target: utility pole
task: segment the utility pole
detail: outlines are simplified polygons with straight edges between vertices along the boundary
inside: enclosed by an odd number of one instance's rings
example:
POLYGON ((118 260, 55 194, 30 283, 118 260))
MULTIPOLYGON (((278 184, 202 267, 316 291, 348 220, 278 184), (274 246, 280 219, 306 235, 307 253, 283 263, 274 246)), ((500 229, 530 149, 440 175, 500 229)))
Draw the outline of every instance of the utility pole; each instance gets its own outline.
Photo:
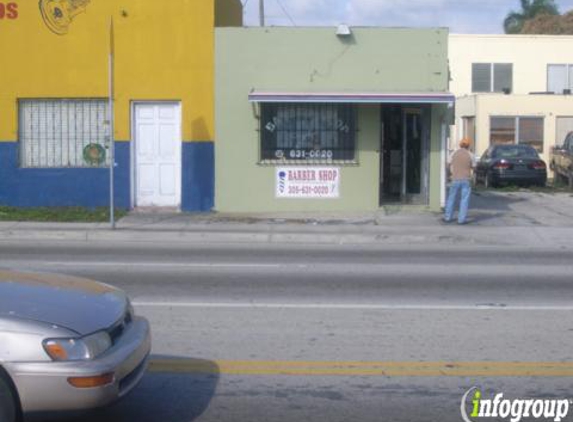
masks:
POLYGON ((259 0, 259 14, 260 26, 263 27, 265 26, 265 19, 264 4, 264 0, 259 0))
POLYGON ((112 230, 115 230, 116 226, 115 217, 115 191, 114 187, 115 147, 115 128, 114 121, 115 117, 114 106, 114 94, 115 86, 114 75, 115 45, 113 16, 110 19, 110 40, 109 63, 109 145, 110 169, 109 167, 110 189, 110 207, 109 211, 110 215, 110 225, 112 230))

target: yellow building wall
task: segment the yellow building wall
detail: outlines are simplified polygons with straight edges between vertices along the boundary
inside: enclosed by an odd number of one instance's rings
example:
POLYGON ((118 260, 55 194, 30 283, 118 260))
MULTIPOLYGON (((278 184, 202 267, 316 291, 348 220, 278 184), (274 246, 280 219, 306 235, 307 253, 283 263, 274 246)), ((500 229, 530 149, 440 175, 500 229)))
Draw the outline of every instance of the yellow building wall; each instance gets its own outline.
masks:
POLYGON ((44 0, 39 5, 38 0, 10 0, 16 5, 17 17, 0 19, 0 44, 2 59, 0 70, 0 141, 16 141, 18 137, 17 100, 23 98, 106 98, 108 94, 108 61, 110 46, 110 21, 113 16, 114 27, 116 99, 115 108, 115 140, 131 140, 130 116, 132 100, 178 100, 182 102, 183 139, 187 141, 208 141, 214 139, 214 0, 44 0), (59 12, 53 8, 59 7, 63 17, 54 24, 54 20, 44 19, 41 10, 43 4, 49 17, 59 12), (57 35, 54 30, 64 32, 57 35))

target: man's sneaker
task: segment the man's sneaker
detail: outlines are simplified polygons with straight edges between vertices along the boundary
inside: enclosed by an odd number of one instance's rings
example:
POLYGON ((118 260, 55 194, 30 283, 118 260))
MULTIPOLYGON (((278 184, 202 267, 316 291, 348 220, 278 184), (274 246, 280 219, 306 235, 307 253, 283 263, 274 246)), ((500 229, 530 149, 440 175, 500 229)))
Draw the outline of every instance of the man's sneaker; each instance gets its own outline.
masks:
POLYGON ((467 225, 473 223, 473 220, 469 219, 464 220, 466 221, 458 222, 458 225, 467 225))

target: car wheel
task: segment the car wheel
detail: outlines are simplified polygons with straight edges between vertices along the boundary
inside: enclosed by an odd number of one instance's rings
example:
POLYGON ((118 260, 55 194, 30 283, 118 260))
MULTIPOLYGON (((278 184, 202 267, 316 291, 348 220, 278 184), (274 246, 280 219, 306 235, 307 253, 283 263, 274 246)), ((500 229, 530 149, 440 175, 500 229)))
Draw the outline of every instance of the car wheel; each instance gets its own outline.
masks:
POLYGON ((20 421, 20 413, 19 406, 16 394, 8 377, 0 370, 0 422, 16 422, 20 421))

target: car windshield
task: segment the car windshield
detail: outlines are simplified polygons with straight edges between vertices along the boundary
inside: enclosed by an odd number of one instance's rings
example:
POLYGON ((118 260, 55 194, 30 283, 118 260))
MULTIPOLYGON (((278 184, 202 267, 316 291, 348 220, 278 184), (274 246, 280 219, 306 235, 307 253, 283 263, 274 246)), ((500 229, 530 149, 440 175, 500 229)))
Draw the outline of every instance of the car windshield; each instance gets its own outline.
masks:
POLYGON ((506 146, 494 149, 493 154, 492 154, 494 158, 509 158, 507 159, 516 158, 533 158, 538 157, 538 155, 534 148, 530 147, 522 146, 506 146))

